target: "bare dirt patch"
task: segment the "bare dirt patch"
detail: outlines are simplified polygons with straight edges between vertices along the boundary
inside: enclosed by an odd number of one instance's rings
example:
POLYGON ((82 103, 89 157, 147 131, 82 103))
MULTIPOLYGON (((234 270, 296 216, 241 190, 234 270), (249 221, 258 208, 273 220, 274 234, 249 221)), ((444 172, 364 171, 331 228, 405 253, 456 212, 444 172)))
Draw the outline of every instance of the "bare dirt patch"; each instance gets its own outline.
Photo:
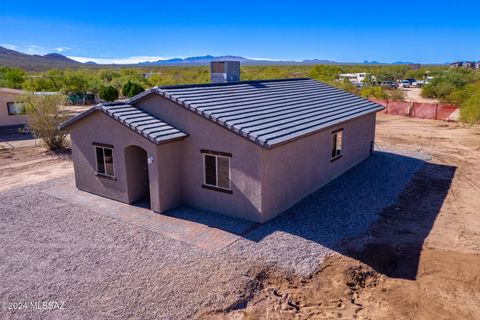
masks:
POLYGON ((414 102, 429 103, 437 103, 440 102, 436 99, 426 98, 422 96, 421 95, 421 88, 400 88, 399 91, 400 89, 403 93, 405 98, 405 100, 414 102))
POLYGON ((47 151, 45 147, 29 147, 27 148, 16 148, 13 150, 4 150, 0 151, 0 191, 4 191, 8 189, 34 184, 72 173, 73 164, 70 160, 69 152, 60 152, 56 153, 47 151))
POLYGON ((396 147, 432 155, 432 161, 421 168, 393 205, 386 208, 380 212, 380 219, 374 222, 364 234, 343 240, 338 251, 325 261, 310 279, 293 275, 272 274, 262 282, 258 291, 247 304, 245 308, 201 315, 207 319, 430 319, 480 319, 480 214, 480 139, 478 135, 480 127, 458 124, 380 115, 377 133, 377 144, 381 147, 396 147))

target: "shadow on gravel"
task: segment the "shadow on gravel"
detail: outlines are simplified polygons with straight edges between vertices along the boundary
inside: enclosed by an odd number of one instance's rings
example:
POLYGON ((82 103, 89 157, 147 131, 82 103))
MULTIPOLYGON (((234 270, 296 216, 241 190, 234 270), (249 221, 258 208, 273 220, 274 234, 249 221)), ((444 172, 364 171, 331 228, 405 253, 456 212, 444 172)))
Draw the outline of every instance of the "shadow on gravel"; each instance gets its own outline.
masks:
POLYGON ((270 222, 259 226, 243 236, 247 239, 258 242, 275 232, 284 232, 313 242, 333 250, 360 260, 380 272, 390 276, 411 279, 415 278, 423 242, 429 233, 447 194, 455 172, 455 167, 429 163, 416 158, 385 152, 375 152, 371 157, 322 188, 307 197, 270 222))

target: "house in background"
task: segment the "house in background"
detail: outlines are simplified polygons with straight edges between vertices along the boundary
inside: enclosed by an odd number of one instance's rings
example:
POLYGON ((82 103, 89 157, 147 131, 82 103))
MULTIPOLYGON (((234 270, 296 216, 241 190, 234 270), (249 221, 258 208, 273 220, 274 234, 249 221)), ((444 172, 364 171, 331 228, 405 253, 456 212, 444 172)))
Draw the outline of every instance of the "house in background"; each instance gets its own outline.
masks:
POLYGON ((450 64, 450 67, 454 68, 458 68, 473 69, 477 69, 479 68, 479 64, 478 62, 464 61, 457 61, 459 62, 454 62, 450 64))
POLYGON ((22 104, 18 102, 20 98, 25 92, 21 90, 6 88, 0 88, 0 131, 3 133, 14 133, 18 132, 18 129, 25 125, 27 121, 27 117, 23 113, 23 109, 22 104))
POLYGON ((161 213, 183 205, 263 223, 284 211, 306 196, 359 163, 370 155, 374 144, 376 112, 383 110, 382 106, 326 84, 306 78, 252 81, 239 81, 240 67, 239 62, 217 61, 211 64, 213 84, 188 85, 152 88, 122 103, 97 105, 62 124, 60 128, 68 128, 71 136, 76 185, 78 189, 127 203, 131 203, 147 198, 153 211, 161 213))

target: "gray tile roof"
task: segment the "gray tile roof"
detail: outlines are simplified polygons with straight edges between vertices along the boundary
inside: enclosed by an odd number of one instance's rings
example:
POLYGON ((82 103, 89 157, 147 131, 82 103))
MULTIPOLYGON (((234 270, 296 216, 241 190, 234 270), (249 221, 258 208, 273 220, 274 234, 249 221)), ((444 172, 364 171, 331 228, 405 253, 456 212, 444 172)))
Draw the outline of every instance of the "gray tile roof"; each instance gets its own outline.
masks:
POLYGON ((159 144, 176 140, 182 139, 188 136, 188 135, 161 120, 146 113, 131 105, 125 104, 107 104, 103 105, 98 105, 83 112, 63 123, 58 127, 62 129, 67 127, 82 118, 96 111, 100 111, 102 112, 143 136, 153 142, 159 144))
POLYGON ((188 85, 184 86, 158 87, 149 90, 129 100, 130 103, 136 103, 146 96, 153 93, 159 94, 212 121, 266 148, 270 148, 364 115, 382 110, 385 108, 368 100, 326 84, 307 78, 291 79, 256 81, 247 81, 223 84, 188 85))

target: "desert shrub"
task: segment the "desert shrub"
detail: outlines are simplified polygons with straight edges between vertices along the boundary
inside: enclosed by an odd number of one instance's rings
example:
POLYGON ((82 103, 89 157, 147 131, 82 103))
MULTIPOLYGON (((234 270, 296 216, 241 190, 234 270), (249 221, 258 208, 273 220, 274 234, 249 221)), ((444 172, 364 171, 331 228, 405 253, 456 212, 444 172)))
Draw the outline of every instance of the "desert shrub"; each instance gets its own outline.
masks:
POLYGON ((386 92, 388 99, 395 100, 404 100, 404 92, 400 90, 387 90, 386 92))
POLYGON ((130 97, 132 97, 140 93, 145 91, 145 89, 140 85, 136 83, 132 83, 130 90, 127 96, 130 97))
POLYGON ((346 91, 351 93, 358 94, 359 92, 359 90, 356 85, 355 85, 351 82, 348 80, 344 80, 346 81, 342 81, 335 85, 339 88, 346 91))
POLYGON ((109 102, 117 100, 119 96, 119 92, 118 91, 115 87, 111 86, 106 86, 101 89, 99 94, 100 98, 106 101, 110 101, 109 102))
POLYGON ((142 86, 135 82, 131 82, 130 80, 123 86, 122 91, 122 95, 128 97, 132 97, 146 90, 142 87, 142 86))
POLYGON ((121 90, 122 95, 126 97, 129 96, 130 91, 133 84, 130 80, 124 84, 122 88, 122 92, 121 90))
POLYGON ((466 92, 469 92, 468 96, 465 100, 461 105, 460 114, 461 120, 470 123, 480 123, 480 81, 474 85, 467 86, 466 92))
POLYGON ((41 95, 27 94, 20 99, 24 104, 24 110, 28 117, 28 124, 30 128, 38 138, 42 139, 46 145, 51 150, 53 150, 65 147, 65 142, 67 134, 65 131, 59 129, 58 126, 68 118, 68 113, 64 107, 65 101, 65 97, 61 95, 41 95))
POLYGON ((332 65, 315 65, 310 72, 310 77, 317 80, 329 83, 331 83, 336 80, 339 75, 344 71, 341 67, 332 65))
POLYGON ((376 86, 367 86, 363 88, 362 89, 360 93, 362 97, 369 98, 384 99, 388 98, 388 97, 383 88, 384 87, 376 86))
POLYGON ((25 78, 25 73, 22 69, 18 68, 0 67, 0 87, 3 87, 19 89, 21 88, 25 78))

